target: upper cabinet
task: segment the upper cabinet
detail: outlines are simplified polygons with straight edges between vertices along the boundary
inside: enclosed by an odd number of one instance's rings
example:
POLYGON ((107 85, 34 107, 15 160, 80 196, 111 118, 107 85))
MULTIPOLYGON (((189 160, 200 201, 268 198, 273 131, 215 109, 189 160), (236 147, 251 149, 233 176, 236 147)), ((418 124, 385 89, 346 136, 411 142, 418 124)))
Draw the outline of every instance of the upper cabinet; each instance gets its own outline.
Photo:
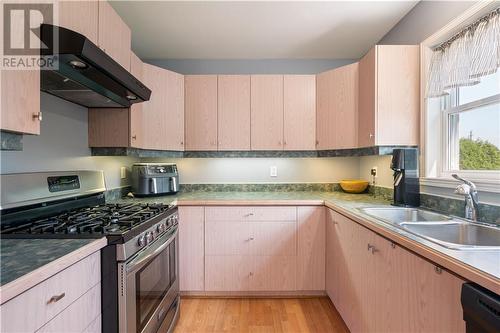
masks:
POLYGON ((229 150, 250 150, 250 75, 218 75, 218 100, 217 113, 218 129, 218 151, 229 150))
POLYGON ((213 151, 217 150, 217 75, 185 75, 185 146, 186 150, 197 151, 213 151))
POLYGON ((284 106, 284 116, 283 129, 284 133, 283 144, 283 150, 314 150, 316 138, 316 79, 315 75, 285 75, 283 80, 284 106))
MULTIPOLYGON (((130 108, 130 139, 129 137, 131 147, 140 148, 144 146, 143 116, 143 103, 135 103, 130 108)), ((140 81, 144 82, 144 67, 142 60, 135 55, 135 53, 131 52, 130 60, 130 73, 140 81)))
POLYGON ((251 150, 283 150, 283 75, 251 75, 251 150))
POLYGON ((358 130, 358 146, 363 147, 378 145, 418 145, 419 135, 419 90, 420 86, 419 63, 419 46, 413 45, 377 45, 364 56, 359 63, 359 107, 358 130))
POLYGON ((40 122, 42 118, 40 110, 40 70, 0 70, 0 109, 1 121, 0 126, 2 130, 28 134, 40 134, 40 122))
POLYGON ((317 92, 316 96, 317 100, 317 129, 317 150, 357 148, 358 106, 358 63, 354 63, 349 65, 337 68, 317 75, 317 92))
POLYGON ((85 36, 93 42, 94 44, 99 45, 98 21, 99 21, 99 1, 59 1, 58 4, 59 18, 58 25, 65 28, 75 31, 85 36))
POLYGON ((149 101, 133 104, 131 108, 101 109, 89 109, 89 147, 131 147, 145 149, 182 151, 184 143, 184 76, 162 68, 143 63, 136 55, 131 53, 131 73, 153 91, 149 101))
MULTIPOLYGON (((98 28, 98 46, 122 66, 126 69, 130 70, 131 30, 123 21, 107 1, 99 1, 98 4, 98 28)), ((85 17, 81 16, 80 19, 85 17)))

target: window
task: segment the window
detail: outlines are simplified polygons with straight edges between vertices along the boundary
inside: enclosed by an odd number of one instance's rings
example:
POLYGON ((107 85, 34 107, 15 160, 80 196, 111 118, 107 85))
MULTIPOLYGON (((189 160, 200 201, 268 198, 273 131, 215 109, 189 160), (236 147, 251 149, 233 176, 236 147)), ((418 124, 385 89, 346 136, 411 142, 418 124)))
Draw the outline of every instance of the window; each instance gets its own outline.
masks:
POLYGON ((456 88, 447 91, 448 95, 440 97, 440 101, 443 127, 441 140, 443 144, 442 157, 443 174, 464 171, 500 171, 500 70, 495 73, 484 77, 475 85, 456 88))

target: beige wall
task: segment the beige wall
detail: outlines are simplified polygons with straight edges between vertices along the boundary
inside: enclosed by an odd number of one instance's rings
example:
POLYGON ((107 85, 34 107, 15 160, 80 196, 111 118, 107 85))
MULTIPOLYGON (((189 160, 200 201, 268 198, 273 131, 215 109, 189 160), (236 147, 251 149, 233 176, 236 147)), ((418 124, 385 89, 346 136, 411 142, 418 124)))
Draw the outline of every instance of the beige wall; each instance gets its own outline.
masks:
POLYGON ((343 158, 233 158, 169 159, 143 159, 144 162, 176 162, 180 172, 180 183, 186 184, 205 183, 307 183, 336 182, 348 178, 357 178, 359 174, 359 158, 355 157, 343 158), (278 177, 270 177, 270 166, 277 166, 278 172, 278 177))

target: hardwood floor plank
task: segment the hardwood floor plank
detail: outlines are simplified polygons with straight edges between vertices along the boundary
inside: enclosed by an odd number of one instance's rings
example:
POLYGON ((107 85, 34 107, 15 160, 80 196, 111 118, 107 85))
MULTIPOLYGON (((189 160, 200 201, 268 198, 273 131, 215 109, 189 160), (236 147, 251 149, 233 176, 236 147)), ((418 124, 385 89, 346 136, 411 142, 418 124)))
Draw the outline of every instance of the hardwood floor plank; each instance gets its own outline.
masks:
POLYGON ((327 297, 298 298, 195 298, 186 297, 181 299, 181 312, 179 321, 174 333, 289 333, 349 333, 348 329, 336 309, 327 297))

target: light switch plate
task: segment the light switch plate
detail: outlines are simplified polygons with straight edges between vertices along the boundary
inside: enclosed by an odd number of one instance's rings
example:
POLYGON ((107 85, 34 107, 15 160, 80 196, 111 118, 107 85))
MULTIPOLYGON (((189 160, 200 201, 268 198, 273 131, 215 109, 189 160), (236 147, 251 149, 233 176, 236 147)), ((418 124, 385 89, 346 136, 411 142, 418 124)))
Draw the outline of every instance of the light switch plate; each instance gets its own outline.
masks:
POLYGON ((270 166, 270 177, 277 177, 277 172, 278 174, 277 167, 277 166, 270 166))

